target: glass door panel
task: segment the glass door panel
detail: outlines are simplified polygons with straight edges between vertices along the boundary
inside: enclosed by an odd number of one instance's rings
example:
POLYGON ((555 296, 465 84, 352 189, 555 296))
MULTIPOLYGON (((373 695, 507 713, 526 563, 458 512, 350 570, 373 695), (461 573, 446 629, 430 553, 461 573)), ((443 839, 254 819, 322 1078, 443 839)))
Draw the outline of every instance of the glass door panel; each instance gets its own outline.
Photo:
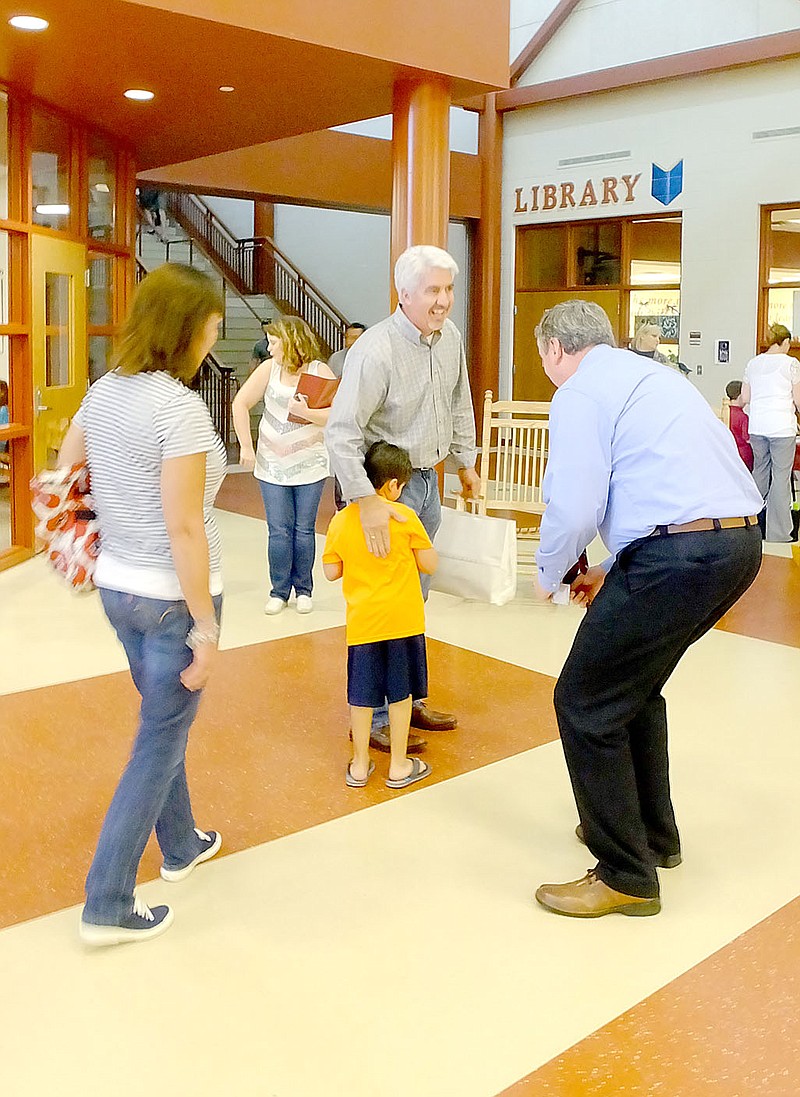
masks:
POLYGON ((35 398, 34 469, 53 466, 68 426, 86 390, 88 370, 86 347, 86 291, 85 284, 86 250, 83 245, 35 235, 32 240, 32 349, 35 398))

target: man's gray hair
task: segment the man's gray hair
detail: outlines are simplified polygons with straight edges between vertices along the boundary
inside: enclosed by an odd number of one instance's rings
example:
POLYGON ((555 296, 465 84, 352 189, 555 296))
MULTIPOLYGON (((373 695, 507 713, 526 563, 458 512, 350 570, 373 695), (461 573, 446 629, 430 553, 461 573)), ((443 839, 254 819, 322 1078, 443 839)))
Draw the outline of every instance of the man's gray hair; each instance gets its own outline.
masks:
POLYGON ((412 292, 420 286, 428 270, 435 268, 446 269, 449 273, 452 282, 460 272, 457 263, 447 251, 431 245, 416 245, 405 250, 396 261, 394 272, 394 280, 398 295, 405 291, 412 292))
POLYGON ((551 339, 557 339, 566 354, 574 354, 591 346, 598 345, 616 346, 616 342, 608 316, 600 306, 592 302, 579 299, 573 299, 561 303, 545 311, 534 333, 540 348, 551 339))

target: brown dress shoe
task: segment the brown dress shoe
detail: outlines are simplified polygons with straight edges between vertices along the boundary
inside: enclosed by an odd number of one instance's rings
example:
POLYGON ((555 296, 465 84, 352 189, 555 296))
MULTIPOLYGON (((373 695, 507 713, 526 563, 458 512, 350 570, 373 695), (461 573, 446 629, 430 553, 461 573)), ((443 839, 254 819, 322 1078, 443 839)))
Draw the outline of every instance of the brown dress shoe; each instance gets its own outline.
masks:
MULTIPOLYGON (((659 867, 669 869, 677 867, 682 863, 682 857, 680 852, 671 855, 663 854, 659 854, 651 850, 652 863, 659 867)), ((586 844, 584 835, 582 825, 578 824, 575 829, 576 836, 581 843, 586 844)))
POLYGON ((412 707, 411 726, 426 731, 444 731, 453 730, 459 725, 455 715, 430 709, 424 701, 416 701, 412 707))
POLYGON ((571 917, 592 918, 614 913, 630 916, 651 916, 659 913, 661 909, 660 897, 642 898, 623 894, 609 887, 597 876, 595 870, 589 870, 585 876, 579 880, 563 884, 544 884, 537 889, 535 896, 537 901, 547 909, 555 913, 571 917))
MULTIPOLYGON (((391 749, 389 731, 388 727, 386 728, 372 729, 370 736, 370 746, 375 749, 385 753, 389 753, 391 749)), ((408 737, 407 754, 417 754, 423 752, 428 742, 421 737, 410 732, 408 737)), ((352 731, 349 736, 352 742, 352 731)))

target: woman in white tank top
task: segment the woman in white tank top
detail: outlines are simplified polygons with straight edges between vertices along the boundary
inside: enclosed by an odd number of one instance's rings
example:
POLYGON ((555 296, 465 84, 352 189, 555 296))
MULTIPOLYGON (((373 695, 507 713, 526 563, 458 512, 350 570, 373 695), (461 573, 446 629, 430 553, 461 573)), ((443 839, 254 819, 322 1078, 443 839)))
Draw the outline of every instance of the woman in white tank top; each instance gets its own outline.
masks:
POLYGON ((299 614, 312 611, 312 572, 315 555, 315 523, 324 483, 330 472, 323 432, 331 408, 311 409, 296 391, 302 373, 334 379, 332 371, 320 359, 320 350, 313 332, 301 318, 285 317, 268 326, 266 336, 271 355, 253 371, 233 401, 233 420, 241 451, 240 462, 247 469, 253 469, 261 491, 269 533, 268 554, 271 589, 264 611, 272 616, 285 609, 293 589, 299 614), (262 398, 265 406, 259 426, 257 447, 254 451, 250 428, 249 410, 262 398), (290 422, 289 414, 303 418, 303 422, 290 422))
POLYGON ((797 430, 796 409, 800 408, 800 362, 788 353, 791 343, 791 333, 784 325, 774 324, 770 328, 770 344, 767 350, 750 361, 745 369, 741 396, 742 404, 749 404, 749 430, 754 459, 753 476, 766 504, 766 541, 789 542, 792 535, 791 510, 791 480, 795 454, 797 430))

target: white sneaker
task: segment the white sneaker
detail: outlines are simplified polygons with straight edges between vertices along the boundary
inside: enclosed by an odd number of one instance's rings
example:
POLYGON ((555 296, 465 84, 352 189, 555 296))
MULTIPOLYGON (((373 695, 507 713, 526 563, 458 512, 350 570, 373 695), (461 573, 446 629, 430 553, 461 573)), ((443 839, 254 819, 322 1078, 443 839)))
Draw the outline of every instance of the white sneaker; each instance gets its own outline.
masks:
POLYGON ((270 596, 266 603, 264 611, 266 615, 276 615, 283 611, 287 607, 287 602, 275 596, 270 596))
POLYGON ((197 865, 214 857, 221 847, 222 839, 219 832, 211 831, 207 833, 194 827, 196 836, 204 844, 194 858, 185 865, 174 868, 169 868, 162 864, 160 874, 163 879, 172 882, 178 882, 189 876, 197 865))
POLYGON ((299 614, 307 614, 313 611, 313 602, 311 596, 307 595, 298 595, 296 601, 296 609, 299 614))

